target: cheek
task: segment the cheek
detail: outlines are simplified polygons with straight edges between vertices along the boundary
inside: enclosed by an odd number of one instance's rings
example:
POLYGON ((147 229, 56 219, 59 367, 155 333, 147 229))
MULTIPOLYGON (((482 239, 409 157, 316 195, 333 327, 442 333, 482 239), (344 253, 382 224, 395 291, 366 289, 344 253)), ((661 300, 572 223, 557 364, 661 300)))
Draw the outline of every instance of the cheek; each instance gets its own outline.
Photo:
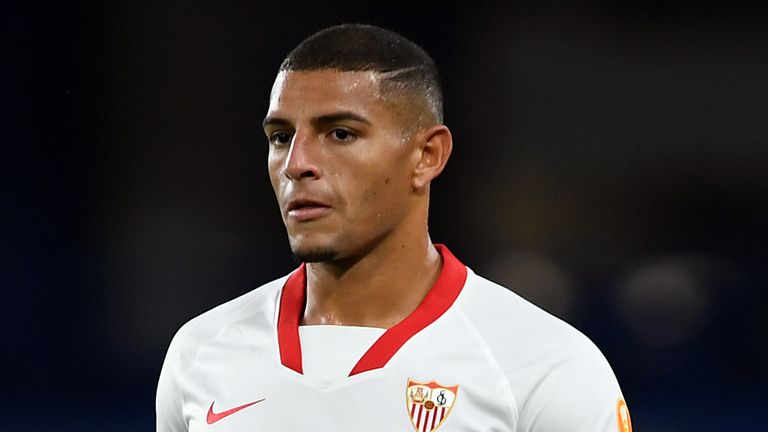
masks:
POLYGON ((267 167, 270 180, 272 186, 275 192, 277 192, 279 186, 278 181, 280 174, 280 170, 282 165, 282 161, 278 158, 274 156, 270 153, 268 158, 267 167))
POLYGON ((402 212, 406 209, 409 189, 409 182, 401 172, 390 170, 384 171, 370 171, 366 173, 366 177, 359 190, 359 199, 360 211, 368 217, 372 219, 376 218, 391 217, 402 212))
POLYGON ((364 156, 358 153, 353 155, 341 154, 331 159, 334 163, 326 173, 336 185, 344 190, 341 195, 350 207, 350 214, 362 224, 367 219, 374 221, 381 217, 392 217, 406 210, 410 189, 410 177, 408 173, 410 153, 398 147, 400 143, 394 144, 393 137, 387 140, 393 144, 386 144, 380 141, 369 143, 369 150, 364 156))

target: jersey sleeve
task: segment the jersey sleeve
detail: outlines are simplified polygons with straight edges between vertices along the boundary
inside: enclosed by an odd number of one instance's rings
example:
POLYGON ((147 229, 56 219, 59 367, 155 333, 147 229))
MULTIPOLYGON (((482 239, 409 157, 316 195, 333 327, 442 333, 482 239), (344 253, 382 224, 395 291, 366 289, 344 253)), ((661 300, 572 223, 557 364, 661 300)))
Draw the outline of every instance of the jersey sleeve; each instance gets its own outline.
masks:
POLYGON ((171 343, 165 358, 161 371, 158 383, 156 397, 156 432, 187 432, 188 428, 182 414, 183 399, 179 388, 177 376, 178 376, 180 365, 178 360, 179 356, 177 349, 178 341, 177 342, 178 335, 171 343))
POLYGON ((573 352, 550 365, 548 372, 540 377, 521 407, 518 430, 522 432, 631 432, 628 414, 616 377, 604 356, 592 343, 585 338, 584 342, 573 352))

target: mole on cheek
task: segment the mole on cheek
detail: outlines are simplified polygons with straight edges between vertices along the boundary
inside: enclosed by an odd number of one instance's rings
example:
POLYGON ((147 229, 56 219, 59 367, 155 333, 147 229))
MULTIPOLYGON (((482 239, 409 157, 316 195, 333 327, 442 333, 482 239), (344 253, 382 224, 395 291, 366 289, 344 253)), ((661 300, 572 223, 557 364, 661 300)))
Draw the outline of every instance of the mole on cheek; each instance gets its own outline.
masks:
POLYGON ((388 176, 385 180, 385 184, 390 184, 391 180, 390 176, 389 178, 388 176))

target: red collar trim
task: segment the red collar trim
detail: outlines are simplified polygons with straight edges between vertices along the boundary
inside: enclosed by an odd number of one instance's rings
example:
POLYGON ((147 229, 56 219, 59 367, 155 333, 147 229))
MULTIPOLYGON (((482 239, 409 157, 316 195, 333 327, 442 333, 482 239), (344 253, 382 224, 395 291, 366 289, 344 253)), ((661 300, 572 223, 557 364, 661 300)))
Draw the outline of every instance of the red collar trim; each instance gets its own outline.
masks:
MULTIPOLYGON (((396 352, 414 335, 443 315, 454 302, 464 286, 467 275, 467 268, 442 244, 435 244, 436 248, 443 258, 443 267, 436 282, 416 309, 402 321, 389 329, 376 341, 360 359, 350 373, 351 376, 367 371, 383 367, 396 352)), ((283 288, 280 300, 280 308, 277 326, 277 332, 281 363, 285 366, 301 374, 303 373, 300 340, 298 327, 306 306, 306 269, 303 263, 299 268, 290 275, 283 288)))

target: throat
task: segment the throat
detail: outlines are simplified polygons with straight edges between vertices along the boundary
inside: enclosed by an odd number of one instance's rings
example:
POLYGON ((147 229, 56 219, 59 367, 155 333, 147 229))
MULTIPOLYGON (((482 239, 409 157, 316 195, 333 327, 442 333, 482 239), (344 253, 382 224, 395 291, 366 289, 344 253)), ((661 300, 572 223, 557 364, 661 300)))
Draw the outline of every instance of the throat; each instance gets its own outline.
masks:
POLYGON ((340 285, 330 290, 314 289, 307 289, 307 301, 302 324, 307 325, 325 325, 371 327, 387 329, 397 324, 415 309, 421 299, 410 298, 403 293, 401 287, 364 284, 350 287, 340 285))
POLYGON ((362 268, 353 268, 341 275, 324 272, 321 264, 311 264, 307 266, 306 304, 301 324, 306 325, 333 325, 390 328, 404 319, 416 309, 437 280, 442 266, 440 255, 435 251, 434 257, 426 252, 420 260, 411 261, 410 265, 367 266, 361 260, 362 268))

